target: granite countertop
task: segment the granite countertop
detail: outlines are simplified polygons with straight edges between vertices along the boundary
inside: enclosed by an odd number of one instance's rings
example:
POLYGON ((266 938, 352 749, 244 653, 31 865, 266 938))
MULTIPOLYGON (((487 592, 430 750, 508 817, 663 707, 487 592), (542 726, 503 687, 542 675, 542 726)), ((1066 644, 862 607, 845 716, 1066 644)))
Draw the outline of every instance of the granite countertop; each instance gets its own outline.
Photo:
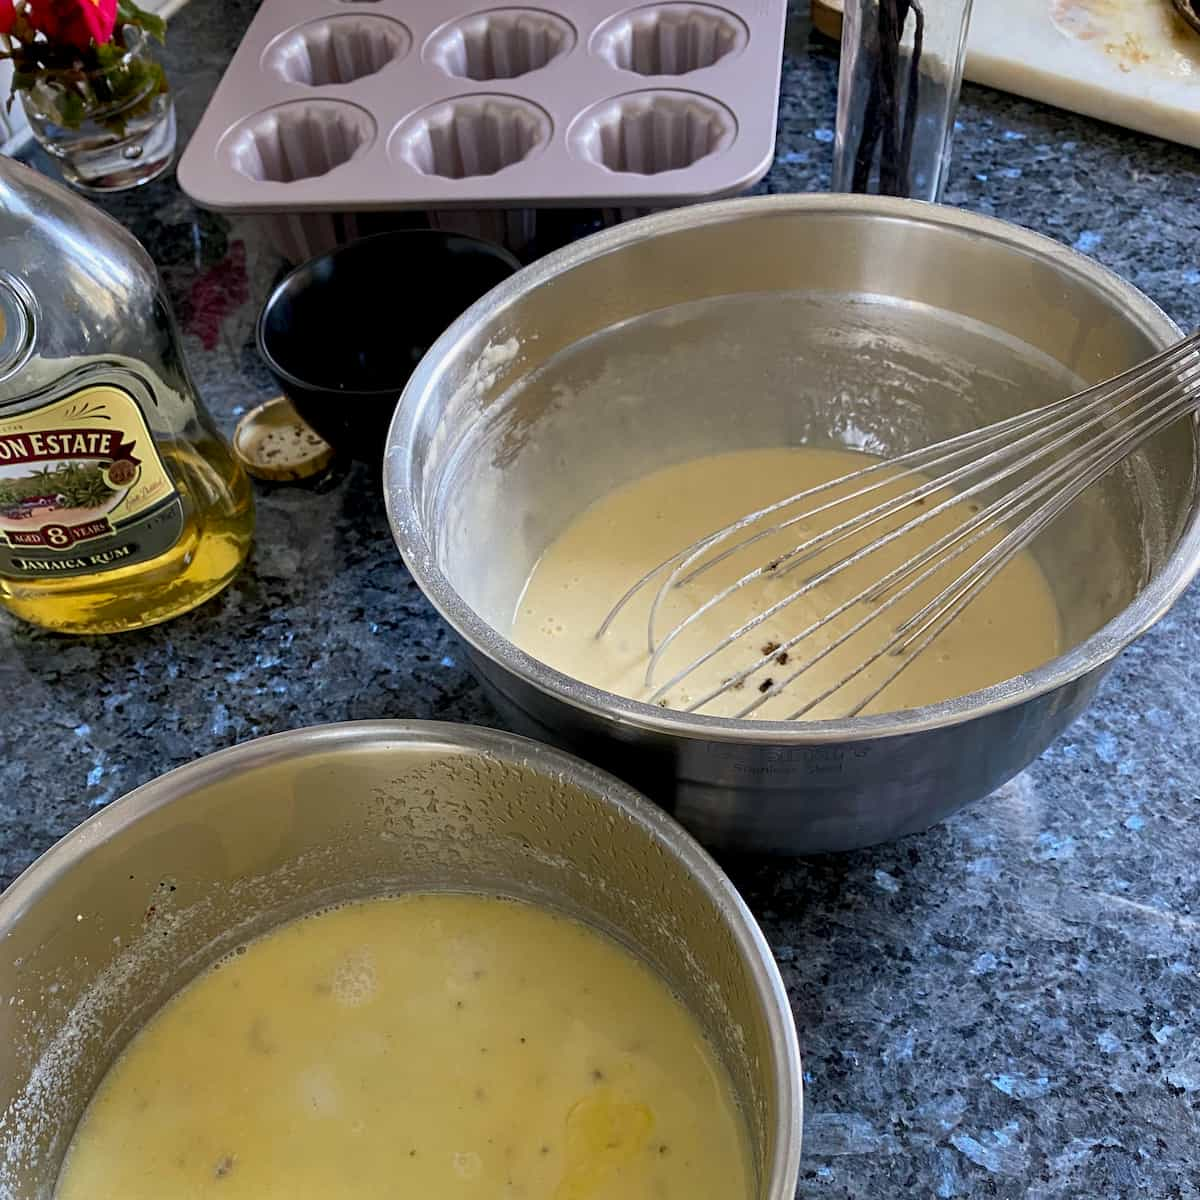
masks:
MULTIPOLYGON (((766 932, 789 987, 805 1064, 806 1118, 802 1197, 1200 1197, 1200 705, 1200 594, 1194 588, 1152 632, 1122 657, 1093 709, 1017 781, 936 829, 894 845, 820 860, 729 863, 766 932)), ((392 547, 374 474, 356 465, 313 489, 258 489, 258 543, 248 568, 220 599, 165 626, 116 638, 68 639, 0 623, 0 689, 11 699, 0 732, 0 885, 95 809, 163 771, 242 739, 312 723, 385 716, 500 723, 467 670, 457 645, 410 580, 392 547)), ((1183 326, 1200 326, 1200 160, 1195 152, 969 85, 964 91, 948 202, 1026 224, 1088 253, 1136 283, 1183 326)), ((162 267, 200 392, 223 428, 275 390, 253 347, 253 321, 280 264, 251 223, 197 211, 169 178, 106 206, 141 237, 162 267)), ((796 13, 789 34, 777 159, 760 191, 812 191, 828 187, 837 55, 796 13)), ((174 23, 169 60, 184 137, 192 130, 254 6, 246 0, 190 4, 174 23)))

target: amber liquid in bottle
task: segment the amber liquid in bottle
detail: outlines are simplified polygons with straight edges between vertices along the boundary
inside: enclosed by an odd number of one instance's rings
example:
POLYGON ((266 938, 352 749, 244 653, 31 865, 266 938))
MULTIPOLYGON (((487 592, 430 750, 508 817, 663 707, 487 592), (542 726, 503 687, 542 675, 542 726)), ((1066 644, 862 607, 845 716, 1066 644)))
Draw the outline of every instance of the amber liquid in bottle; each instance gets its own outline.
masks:
POLYGON ((201 405, 183 361, 178 335, 152 262, 134 238, 97 209, 19 164, 0 160, 0 605, 24 621, 65 633, 110 633, 151 625, 187 612, 228 585, 249 553, 253 530, 253 501, 248 479, 201 405))
POLYGON ((138 628, 164 621, 188 611, 220 592, 237 573, 249 551, 255 525, 250 483, 221 441, 184 449, 162 448, 164 464, 176 479, 186 507, 182 533, 171 548, 152 562, 117 568, 82 578, 45 579, 30 583, 0 577, 0 601, 13 615, 34 624, 69 633, 110 633, 138 628))

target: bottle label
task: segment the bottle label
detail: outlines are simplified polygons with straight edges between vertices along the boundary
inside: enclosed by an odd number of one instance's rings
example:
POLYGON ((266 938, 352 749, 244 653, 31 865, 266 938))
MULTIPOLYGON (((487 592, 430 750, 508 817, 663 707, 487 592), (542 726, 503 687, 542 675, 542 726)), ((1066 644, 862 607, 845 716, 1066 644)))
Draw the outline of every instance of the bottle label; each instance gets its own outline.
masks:
POLYGON ((39 408, 0 421, 0 575, 17 579, 44 578, 97 573, 154 559, 176 544, 184 528, 184 504, 158 453, 140 408, 129 393, 108 384, 82 389, 39 408))

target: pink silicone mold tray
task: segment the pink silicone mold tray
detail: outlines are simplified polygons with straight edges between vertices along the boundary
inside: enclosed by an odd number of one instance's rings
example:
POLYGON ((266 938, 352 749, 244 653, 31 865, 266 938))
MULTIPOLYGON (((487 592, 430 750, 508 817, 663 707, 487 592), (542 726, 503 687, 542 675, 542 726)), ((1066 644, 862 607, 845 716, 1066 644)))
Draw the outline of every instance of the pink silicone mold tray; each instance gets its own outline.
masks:
POLYGON ((648 207, 737 193, 763 176, 773 156, 786 0, 744 0, 735 7, 675 1, 626 8, 611 0, 564 0, 556 7, 491 7, 437 0, 264 0, 180 163, 179 182, 196 202, 212 209, 260 213, 346 212, 411 208, 435 210, 575 206, 648 207))

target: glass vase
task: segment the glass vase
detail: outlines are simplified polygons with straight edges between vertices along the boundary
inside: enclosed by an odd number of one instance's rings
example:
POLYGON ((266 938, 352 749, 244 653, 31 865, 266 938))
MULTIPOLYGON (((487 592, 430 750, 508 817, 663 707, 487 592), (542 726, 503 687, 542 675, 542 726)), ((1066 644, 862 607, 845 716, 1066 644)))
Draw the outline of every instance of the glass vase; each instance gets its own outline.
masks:
POLYGON ((154 56, 154 43, 144 31, 130 27, 125 30, 126 52, 114 63, 101 70, 85 71, 64 82, 54 75, 38 78, 29 88, 19 93, 34 138, 58 163, 65 181, 83 193, 98 194, 122 191, 141 186, 158 177, 171 166, 176 144, 176 125, 173 101, 154 56))
POLYGON ((960 88, 971 0, 846 0, 843 23, 832 188, 842 192, 868 192, 936 201, 941 198, 947 179, 954 125, 960 88))

